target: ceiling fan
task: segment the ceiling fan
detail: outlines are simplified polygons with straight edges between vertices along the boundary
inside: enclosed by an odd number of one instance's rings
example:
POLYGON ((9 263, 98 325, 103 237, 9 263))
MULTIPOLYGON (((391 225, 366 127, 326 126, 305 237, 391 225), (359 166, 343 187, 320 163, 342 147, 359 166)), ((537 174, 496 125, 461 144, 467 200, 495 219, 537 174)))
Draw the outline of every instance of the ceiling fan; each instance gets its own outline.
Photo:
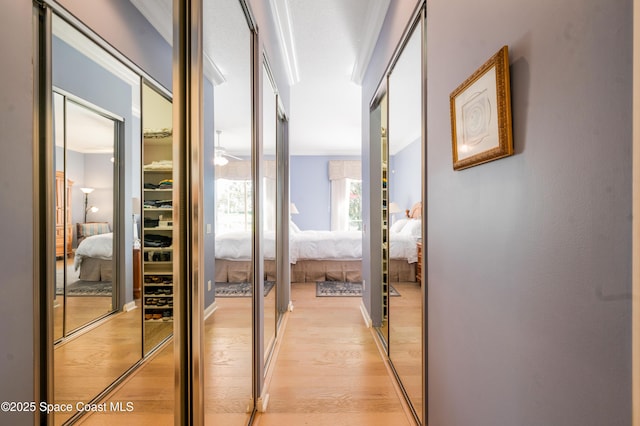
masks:
POLYGON ((238 160, 242 159, 227 153, 226 149, 220 145, 220 136, 223 130, 216 130, 217 138, 217 143, 214 150, 214 165, 222 166, 227 165, 229 161, 227 157, 232 158, 238 160))

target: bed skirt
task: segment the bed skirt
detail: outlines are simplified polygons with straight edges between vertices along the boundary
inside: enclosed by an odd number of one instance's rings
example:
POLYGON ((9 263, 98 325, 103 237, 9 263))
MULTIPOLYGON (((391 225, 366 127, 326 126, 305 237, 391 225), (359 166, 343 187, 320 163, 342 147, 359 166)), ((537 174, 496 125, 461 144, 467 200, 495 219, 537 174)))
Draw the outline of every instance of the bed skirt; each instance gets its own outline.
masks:
MULTIPOLYGON (((339 261, 333 260, 299 260, 291 266, 291 282, 298 282, 335 281, 362 282, 362 262, 358 260, 339 261)), ((250 278, 251 261, 237 261, 222 259, 215 259, 215 282, 248 282, 250 278)), ((390 282, 416 282, 416 264, 397 259, 392 259, 390 265, 390 282)), ((276 280, 276 272, 275 261, 269 259, 265 264, 266 280, 276 280)))
POLYGON ((97 258, 84 257, 80 266, 80 270, 79 279, 87 281, 113 281, 112 272, 113 274, 113 264, 112 260, 99 259, 97 258))
MULTIPOLYGON (((215 259, 215 282, 249 282, 251 274, 252 261, 239 261, 223 259, 215 259)), ((276 281, 276 266, 274 260, 265 260, 265 279, 269 281, 276 281)))

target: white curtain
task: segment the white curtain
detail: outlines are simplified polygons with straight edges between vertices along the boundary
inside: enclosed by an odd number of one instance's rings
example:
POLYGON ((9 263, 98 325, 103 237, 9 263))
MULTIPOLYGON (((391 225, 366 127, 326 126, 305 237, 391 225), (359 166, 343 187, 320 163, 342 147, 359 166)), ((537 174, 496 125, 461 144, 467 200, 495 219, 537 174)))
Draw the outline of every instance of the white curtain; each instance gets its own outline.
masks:
POLYGON ((349 190, 348 181, 345 177, 341 179, 337 179, 331 180, 331 231, 344 231, 348 230, 349 218, 349 190))
POLYGON ((331 160, 329 163, 329 178, 331 182, 331 231, 346 231, 349 227, 349 179, 357 180, 361 180, 361 162, 357 160, 331 160))

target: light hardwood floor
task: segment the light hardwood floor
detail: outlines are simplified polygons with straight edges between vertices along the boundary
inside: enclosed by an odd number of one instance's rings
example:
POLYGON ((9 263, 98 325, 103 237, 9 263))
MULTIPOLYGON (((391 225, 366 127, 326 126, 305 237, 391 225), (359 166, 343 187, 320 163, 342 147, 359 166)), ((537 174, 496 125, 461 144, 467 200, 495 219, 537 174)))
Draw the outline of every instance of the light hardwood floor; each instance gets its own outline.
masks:
MULTIPOLYGON (((342 425, 393 426, 411 425, 387 367, 377 347, 372 331, 365 326, 360 309, 360 298, 316 298, 314 283, 293 283, 292 288, 293 312, 289 313, 269 382, 269 402, 266 412, 257 414, 253 424, 260 426, 323 425, 338 426, 342 425)), ((246 335, 246 315, 221 315, 226 311, 247 312, 246 299, 224 299, 218 310, 209 319, 205 328, 205 345, 214 338, 220 348, 205 346, 205 424, 230 426, 247 424, 248 418, 241 408, 251 387, 246 387, 251 369, 243 368, 233 373, 226 369, 223 377, 219 369, 226 365, 246 366, 251 352, 245 352, 251 335, 246 335), (236 323, 224 323, 225 318, 236 323), (228 405, 221 404, 225 399, 228 405)), ((82 425, 173 425, 173 345, 168 345, 109 397, 106 402, 133 402, 135 411, 128 413, 96 413, 85 418, 82 425)))
POLYGON ((418 413, 422 412, 422 382, 423 378, 422 363, 422 309, 421 305, 422 291, 420 284, 415 282, 392 283, 402 297, 390 297, 390 332, 389 345, 390 357, 398 375, 401 377, 404 388, 418 413))
POLYGON ((377 347, 371 330, 365 327, 360 308, 360 297, 339 297, 321 298, 315 297, 315 285, 311 283, 292 284, 292 300, 295 308, 289 315, 285 332, 274 367, 269 390, 270 397, 267 412, 257 414, 254 424, 260 426, 306 425, 321 426, 364 425, 369 426, 410 425, 387 368, 377 347))

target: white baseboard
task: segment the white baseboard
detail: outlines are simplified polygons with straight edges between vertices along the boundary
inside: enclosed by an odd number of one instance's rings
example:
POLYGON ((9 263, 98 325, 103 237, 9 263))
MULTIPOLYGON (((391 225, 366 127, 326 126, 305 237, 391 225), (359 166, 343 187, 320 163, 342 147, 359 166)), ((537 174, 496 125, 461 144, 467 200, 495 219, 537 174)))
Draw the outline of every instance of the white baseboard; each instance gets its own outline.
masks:
POLYGON ((366 326, 368 327, 366 328, 371 328, 372 326, 372 320, 370 317, 365 305, 364 306, 364 301, 361 300, 360 307, 361 312, 366 326))
POLYGON ((137 307, 135 301, 130 301, 123 306, 123 311, 126 312, 133 311, 131 310, 137 309, 137 307))
POLYGON ((257 411, 263 413, 267 411, 267 407, 269 399, 269 393, 265 393, 258 399, 257 404, 257 411))
POLYGON ((215 301, 205 309, 204 314, 204 318, 205 320, 216 311, 218 306, 216 301, 215 301))

